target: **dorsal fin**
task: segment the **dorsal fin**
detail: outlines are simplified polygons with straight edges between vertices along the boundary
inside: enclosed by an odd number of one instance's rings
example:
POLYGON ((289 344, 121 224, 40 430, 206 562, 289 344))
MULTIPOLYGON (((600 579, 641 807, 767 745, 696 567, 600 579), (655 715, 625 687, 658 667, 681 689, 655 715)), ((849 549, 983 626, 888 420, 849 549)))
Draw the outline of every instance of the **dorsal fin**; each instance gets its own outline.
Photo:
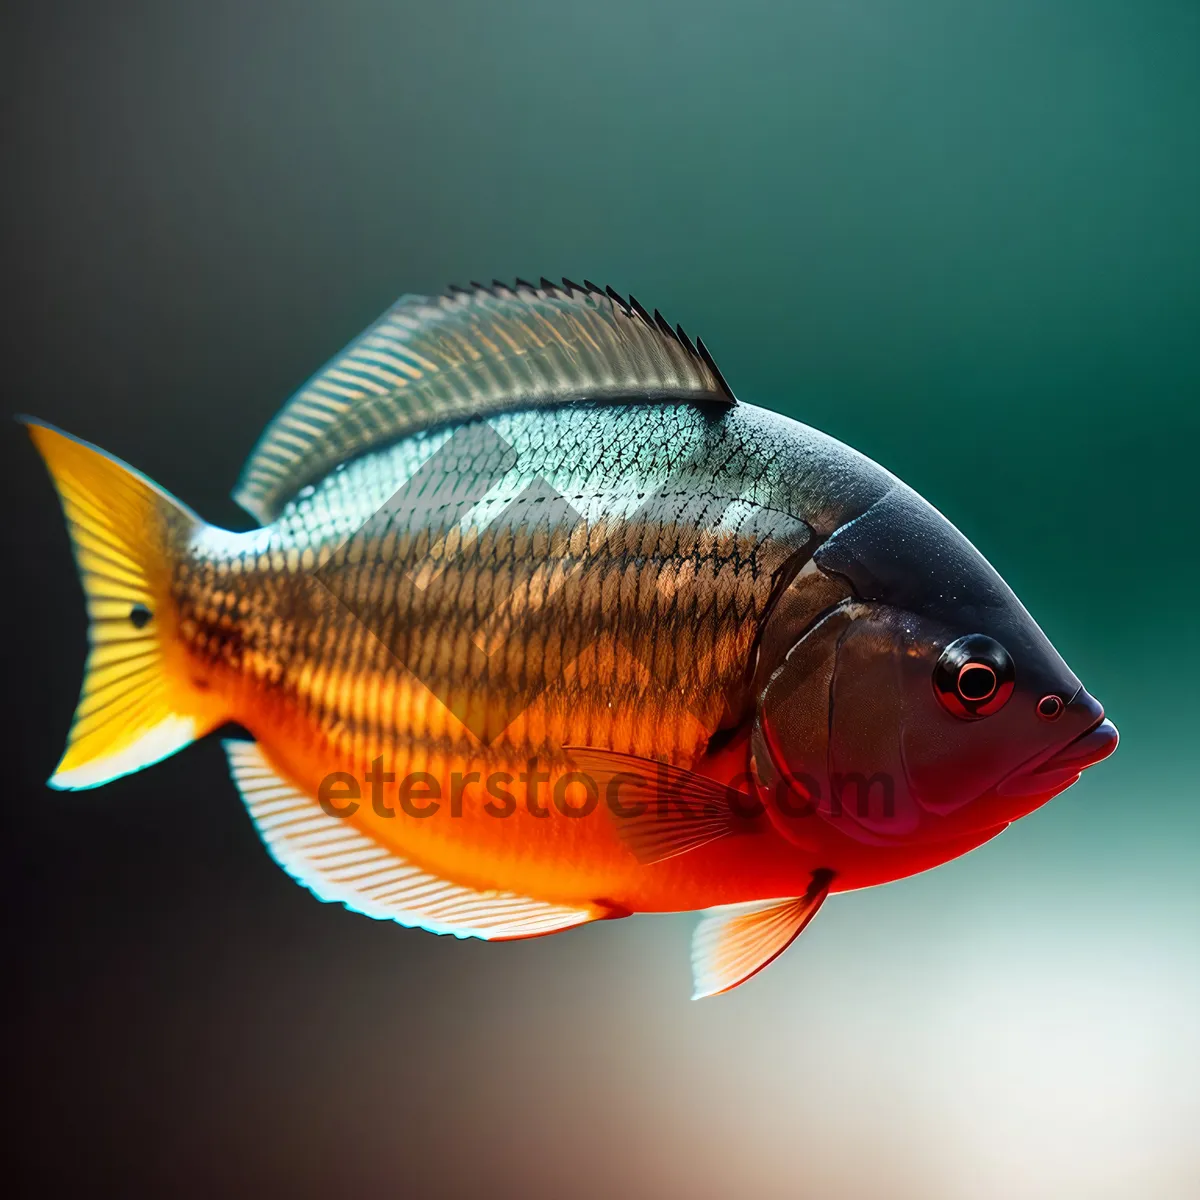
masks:
POLYGON ((270 423, 247 462, 233 498, 263 523, 273 520, 299 488, 322 477, 337 464, 386 443, 434 426, 522 407, 552 406, 579 400, 651 399, 733 405, 736 401, 704 345, 619 293, 565 280, 561 288, 543 279, 539 287, 525 281, 457 289, 442 297, 405 296, 298 391, 270 423))

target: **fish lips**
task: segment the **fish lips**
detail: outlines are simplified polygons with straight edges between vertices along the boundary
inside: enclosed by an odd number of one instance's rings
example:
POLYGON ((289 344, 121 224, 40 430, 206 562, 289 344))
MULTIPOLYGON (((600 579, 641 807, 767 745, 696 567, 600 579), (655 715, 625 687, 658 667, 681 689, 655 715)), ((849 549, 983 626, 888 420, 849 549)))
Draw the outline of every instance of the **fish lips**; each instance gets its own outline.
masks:
POLYGON ((1083 770, 1110 756, 1117 748, 1119 736, 1116 726, 1101 713, 1094 724, 1070 742, 1038 760, 1028 763, 997 786, 994 792, 1000 796, 1024 796, 1057 794, 1077 781, 1083 770))

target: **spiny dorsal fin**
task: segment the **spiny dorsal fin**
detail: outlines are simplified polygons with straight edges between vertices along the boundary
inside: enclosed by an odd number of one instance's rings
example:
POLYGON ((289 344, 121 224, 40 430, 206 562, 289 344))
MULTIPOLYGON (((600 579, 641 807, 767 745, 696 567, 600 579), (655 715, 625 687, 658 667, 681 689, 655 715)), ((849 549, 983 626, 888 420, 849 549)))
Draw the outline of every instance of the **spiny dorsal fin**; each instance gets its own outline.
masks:
POLYGON ((273 520, 299 488, 324 476, 333 466, 388 442, 437 425, 518 408, 552 406, 580 400, 646 399, 733 405, 735 398, 702 342, 674 329, 656 312, 653 317, 635 300, 587 282, 581 286, 565 279, 560 287, 543 278, 539 286, 525 281, 455 288, 442 297, 405 296, 303 386, 271 421, 247 463, 233 497, 263 523, 273 520))

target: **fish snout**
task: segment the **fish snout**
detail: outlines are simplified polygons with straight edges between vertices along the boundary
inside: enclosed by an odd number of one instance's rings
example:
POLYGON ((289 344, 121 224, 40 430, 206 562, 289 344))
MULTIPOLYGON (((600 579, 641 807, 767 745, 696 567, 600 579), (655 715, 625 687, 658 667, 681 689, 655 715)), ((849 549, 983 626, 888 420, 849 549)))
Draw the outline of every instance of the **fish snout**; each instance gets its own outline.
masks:
POLYGON ((1063 718, 1070 718, 1075 728, 1083 730, 1053 750, 1025 766, 1000 783, 997 789, 999 795, 1012 797, 1056 794, 1075 782, 1086 768, 1105 759, 1115 751, 1120 737, 1115 725, 1105 717, 1102 706, 1083 689, 1066 705, 1063 718))

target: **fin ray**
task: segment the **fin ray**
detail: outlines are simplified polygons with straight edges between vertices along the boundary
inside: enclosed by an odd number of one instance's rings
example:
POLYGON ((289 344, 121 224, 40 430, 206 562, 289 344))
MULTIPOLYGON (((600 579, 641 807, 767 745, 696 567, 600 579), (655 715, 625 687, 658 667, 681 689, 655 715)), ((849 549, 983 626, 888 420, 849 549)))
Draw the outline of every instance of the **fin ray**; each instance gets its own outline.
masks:
POLYGON ((710 911, 703 916, 694 933, 692 943, 693 999, 707 998, 733 989, 770 964, 798 937, 824 902, 833 878, 833 871, 822 869, 814 872, 809 887, 803 896, 728 906, 710 911))
POLYGON ((699 402, 727 406, 737 402, 701 344, 684 343, 612 292, 546 284, 464 289, 439 297, 406 295, 297 391, 267 427, 245 466, 233 498, 263 523, 273 520, 300 488, 319 479, 338 463, 420 430, 521 407, 549 406, 584 400, 655 399, 676 403, 699 402))
POLYGON ((228 739, 223 743, 233 777, 260 838, 278 865, 321 900, 342 903, 346 908, 370 917, 456 937, 504 940, 544 935, 591 921, 600 915, 591 908, 551 903, 505 891, 481 891, 440 878, 399 857, 348 820, 328 815, 316 802, 275 770, 258 743, 228 739))
POLYGON ((59 789, 90 788, 154 763, 178 751, 219 722, 219 716, 195 704, 189 690, 174 679, 167 660, 174 629, 172 608, 169 598, 171 552, 200 523, 197 517, 154 483, 114 457, 47 424, 22 417, 52 477, 61 502, 87 604, 90 648, 80 695, 66 750, 48 784, 59 789))
POLYGON ((656 760, 596 748, 565 746, 574 764, 591 776, 602 793, 619 801, 608 805, 623 842, 642 864, 651 866, 728 837, 753 832, 756 825, 740 805, 752 802, 747 794, 692 771, 656 760))

